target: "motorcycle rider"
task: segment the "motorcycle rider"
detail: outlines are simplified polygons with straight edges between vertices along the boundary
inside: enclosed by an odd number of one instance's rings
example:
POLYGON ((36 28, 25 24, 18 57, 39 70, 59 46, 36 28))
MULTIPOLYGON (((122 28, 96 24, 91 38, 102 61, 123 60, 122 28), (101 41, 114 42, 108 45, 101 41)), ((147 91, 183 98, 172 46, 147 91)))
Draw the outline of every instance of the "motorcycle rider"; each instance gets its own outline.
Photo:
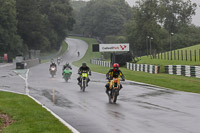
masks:
POLYGON ((58 65, 59 65, 61 61, 61 57, 58 57, 57 60, 58 65))
MULTIPOLYGON (((91 75, 91 70, 90 69, 85 62, 83 62, 81 67, 80 67, 78 71, 79 77, 77 78, 78 82, 78 85, 81 85, 81 75, 83 71, 89 72, 90 77, 91 75)), ((90 80, 88 76, 86 86, 88 86, 88 83, 90 80)))
POLYGON ((64 72, 64 71, 66 68, 72 70, 72 69, 71 65, 67 62, 63 67, 62 71, 63 69, 62 74, 63 76, 64 72))
MULTIPOLYGON (((125 80, 125 78, 122 72, 119 68, 119 64, 118 63, 114 63, 113 68, 114 69, 110 69, 108 73, 107 72, 106 77, 108 80, 107 84, 105 85, 106 89, 106 93, 109 94, 108 91, 109 93, 110 87, 109 89, 110 83, 110 81, 114 78, 112 77, 116 78, 120 76, 124 82, 125 80)), ((122 89, 122 84, 120 84, 120 89, 122 89)))
POLYGON ((69 68, 71 71, 72 69, 71 65, 67 62, 63 67, 63 71, 67 68, 69 68))
POLYGON ((53 59, 51 59, 51 62, 49 70, 52 68, 50 67, 55 67, 57 71, 57 66, 53 59))

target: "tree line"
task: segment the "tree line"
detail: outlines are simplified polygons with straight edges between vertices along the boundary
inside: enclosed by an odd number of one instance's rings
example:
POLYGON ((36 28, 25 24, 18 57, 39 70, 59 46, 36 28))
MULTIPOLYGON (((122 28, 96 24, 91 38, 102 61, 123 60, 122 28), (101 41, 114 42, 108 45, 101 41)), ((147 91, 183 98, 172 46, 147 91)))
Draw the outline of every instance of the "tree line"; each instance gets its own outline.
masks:
POLYGON ((48 51, 52 49, 59 49, 61 42, 66 38, 67 34, 72 28, 75 21, 73 17, 73 10, 69 0, 1 0, 0 3, 0 53, 8 53, 9 57, 11 58, 18 54, 27 54, 28 50, 35 49, 35 50, 48 51))
POLYGON ((140 50, 143 55, 150 54, 150 42, 151 44, 151 51, 166 51, 180 48, 193 45, 200 43, 200 27, 191 24, 192 16, 195 15, 195 11, 197 7, 197 5, 189 0, 138 0, 135 5, 131 8, 125 0, 92 0, 84 3, 82 0, 82 7, 80 6, 81 2, 77 7, 79 1, 73 1, 73 7, 76 11, 75 15, 76 23, 74 29, 71 33, 86 35, 84 36, 100 37, 104 42, 108 43, 112 43, 129 42, 131 46, 131 50, 136 54, 140 50))

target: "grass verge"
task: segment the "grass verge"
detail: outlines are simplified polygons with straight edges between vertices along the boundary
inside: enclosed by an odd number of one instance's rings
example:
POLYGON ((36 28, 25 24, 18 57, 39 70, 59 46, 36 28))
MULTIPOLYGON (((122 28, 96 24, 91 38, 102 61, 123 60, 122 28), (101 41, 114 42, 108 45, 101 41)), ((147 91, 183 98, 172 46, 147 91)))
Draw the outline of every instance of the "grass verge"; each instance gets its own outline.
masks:
MULTIPOLYGON (((174 59, 174 50, 172 53, 172 61, 171 59, 170 61, 171 57, 169 57, 169 61, 167 58, 167 54, 165 52, 166 58, 165 60, 164 58, 164 53, 162 53, 162 58, 164 59, 152 59, 150 57, 144 56, 140 58, 142 59, 138 62, 136 63, 141 64, 146 64, 159 65, 161 69, 160 70, 161 73, 164 73, 164 66, 169 65, 187 65, 200 66, 200 44, 198 45, 193 45, 195 46, 188 47, 181 49, 175 50, 175 53, 176 59, 174 59), (194 50, 198 50, 196 51, 197 57, 195 62, 195 59, 194 54, 194 50), (190 62, 190 55, 189 51, 191 50, 192 52, 192 59, 190 62), (183 51, 183 57, 184 57, 182 61, 181 56, 181 51, 183 51), (186 59, 186 55, 185 57, 186 53, 185 52, 187 49, 187 61, 186 59), (179 61, 178 58, 178 50, 179 52, 179 61)), ((160 55, 159 53, 160 57, 161 58, 161 54, 160 55)), ((170 53, 168 54, 170 55, 170 53)), ((158 55, 156 56, 158 57, 158 55)))
POLYGON ((72 133, 72 132, 49 112, 40 105, 38 104, 27 96, 5 92, 0 92, 0 109, 1 113, 5 113, 9 115, 15 122, 11 125, 5 128, 2 133, 42 133, 40 132, 45 133, 72 133))
MULTIPOLYGON (((173 75, 163 74, 165 73, 157 74, 152 74, 143 72, 139 72, 128 70, 125 68, 120 68, 124 74, 126 78, 126 79, 134 81, 146 83, 155 85, 163 87, 170 88, 176 90, 185 91, 187 92, 200 93, 200 79, 199 79, 192 77, 188 77, 173 75)), ((99 53, 92 53, 92 44, 96 43, 96 40, 89 38, 74 37, 72 38, 80 39, 88 43, 89 45, 89 47, 84 57, 80 60, 73 63, 74 65, 80 67, 82 62, 87 62, 88 66, 92 69, 90 70, 101 73, 106 74, 110 68, 107 68, 92 64, 90 64, 90 59, 95 58, 99 58, 101 54, 99 53)), ((150 64, 152 64, 152 62, 147 63, 150 64)))

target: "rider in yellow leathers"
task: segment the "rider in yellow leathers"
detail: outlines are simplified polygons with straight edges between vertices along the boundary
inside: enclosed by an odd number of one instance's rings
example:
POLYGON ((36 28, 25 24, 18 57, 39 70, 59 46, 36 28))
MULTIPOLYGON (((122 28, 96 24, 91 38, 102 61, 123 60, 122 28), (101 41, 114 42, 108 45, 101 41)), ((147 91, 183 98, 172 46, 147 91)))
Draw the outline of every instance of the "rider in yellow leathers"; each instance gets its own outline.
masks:
MULTIPOLYGON (((119 68, 119 64, 118 63, 114 63, 113 68, 114 69, 110 69, 108 73, 106 74, 106 78, 109 80, 105 86, 106 88, 106 93, 109 94, 110 86, 110 81, 114 78, 112 77, 116 78, 120 76, 124 82, 125 80, 125 78, 122 72, 119 68)), ((120 83, 120 88, 121 90, 122 86, 120 83)))

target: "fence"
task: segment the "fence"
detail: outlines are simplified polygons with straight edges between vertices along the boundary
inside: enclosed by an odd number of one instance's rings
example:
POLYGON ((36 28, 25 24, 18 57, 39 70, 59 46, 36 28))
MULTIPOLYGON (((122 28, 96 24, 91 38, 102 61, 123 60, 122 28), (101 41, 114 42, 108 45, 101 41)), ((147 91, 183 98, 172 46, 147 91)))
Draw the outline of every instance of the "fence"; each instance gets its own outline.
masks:
POLYGON ((196 49, 194 50, 176 50, 168 52, 162 52, 155 54, 156 55, 151 57, 157 59, 170 60, 178 60, 187 61, 191 61, 200 62, 200 49, 196 49))
POLYGON ((160 67, 159 66, 144 64, 135 64, 127 62, 126 65, 127 63, 127 69, 135 71, 140 71, 147 72, 153 74, 158 74, 160 69, 160 67))
POLYGON ((167 65, 169 66, 165 66, 165 73, 179 75, 181 75, 189 77, 195 77, 200 78, 200 66, 196 66, 180 65, 167 65))
POLYGON ((92 59, 90 60, 91 64, 94 64, 106 67, 111 67, 111 62, 98 60, 96 59, 92 59))

